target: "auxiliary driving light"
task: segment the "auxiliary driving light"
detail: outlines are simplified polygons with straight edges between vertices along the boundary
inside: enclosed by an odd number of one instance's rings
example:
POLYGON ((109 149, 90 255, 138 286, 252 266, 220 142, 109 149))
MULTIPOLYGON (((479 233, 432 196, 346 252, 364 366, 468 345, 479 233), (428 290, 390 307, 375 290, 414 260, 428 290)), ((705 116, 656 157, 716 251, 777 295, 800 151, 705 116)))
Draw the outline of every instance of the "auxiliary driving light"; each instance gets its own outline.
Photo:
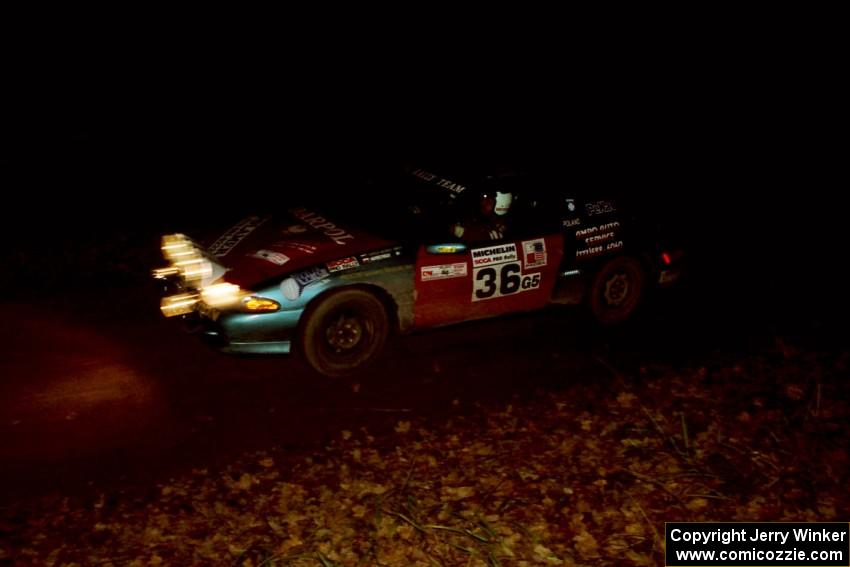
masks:
POLYGON ((188 314, 192 312, 195 305, 199 300, 198 294, 180 294, 163 298, 161 302, 160 308, 163 314, 167 317, 171 317, 188 314))

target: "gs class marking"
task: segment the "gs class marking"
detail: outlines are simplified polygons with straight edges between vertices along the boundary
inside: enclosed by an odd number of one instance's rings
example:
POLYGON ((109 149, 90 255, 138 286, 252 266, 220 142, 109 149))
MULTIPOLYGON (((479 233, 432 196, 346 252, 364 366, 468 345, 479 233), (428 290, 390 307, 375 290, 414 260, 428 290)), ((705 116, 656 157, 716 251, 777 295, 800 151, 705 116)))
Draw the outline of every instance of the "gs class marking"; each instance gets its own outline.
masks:
POLYGON ((521 265, 518 261, 495 266, 491 266, 475 269, 474 274, 472 301, 481 301, 515 294, 539 288, 541 281, 541 273, 523 274, 521 265))

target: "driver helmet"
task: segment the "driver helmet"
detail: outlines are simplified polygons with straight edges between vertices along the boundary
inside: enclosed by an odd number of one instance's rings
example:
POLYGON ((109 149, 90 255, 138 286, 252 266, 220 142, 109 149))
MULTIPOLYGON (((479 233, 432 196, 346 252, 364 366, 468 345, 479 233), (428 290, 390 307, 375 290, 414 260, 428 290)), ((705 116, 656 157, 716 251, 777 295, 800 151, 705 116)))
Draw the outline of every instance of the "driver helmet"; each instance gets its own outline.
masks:
POLYGON ((493 200, 492 209, 495 214, 499 216, 503 216, 509 213, 514 198, 512 193, 508 191, 496 190, 490 190, 482 192, 481 197, 482 202, 486 200, 493 200))

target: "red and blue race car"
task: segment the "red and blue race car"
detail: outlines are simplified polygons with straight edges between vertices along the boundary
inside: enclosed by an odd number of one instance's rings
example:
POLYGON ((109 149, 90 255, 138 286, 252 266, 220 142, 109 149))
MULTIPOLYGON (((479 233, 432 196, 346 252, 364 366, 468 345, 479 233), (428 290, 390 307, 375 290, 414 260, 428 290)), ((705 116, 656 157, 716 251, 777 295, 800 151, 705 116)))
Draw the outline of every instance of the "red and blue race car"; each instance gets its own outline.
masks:
POLYGON ((376 184, 354 195, 338 196, 332 201, 285 208, 278 214, 257 214, 244 219, 212 241, 200 243, 180 233, 163 237, 163 253, 169 264, 153 273, 169 290, 160 307, 165 315, 184 318, 190 327, 223 351, 237 353, 288 353, 295 349, 313 369, 328 376, 344 376, 374 362, 391 335, 567 303, 584 303, 601 324, 616 324, 631 318, 651 286, 670 284, 680 276, 682 251, 661 239, 657 225, 636 214, 623 199, 594 197, 553 189, 538 177, 518 174, 473 178, 444 177, 431 170, 415 169, 391 184, 376 184), (472 239, 457 226, 479 214, 482 201, 496 194, 505 206, 496 230, 472 239))

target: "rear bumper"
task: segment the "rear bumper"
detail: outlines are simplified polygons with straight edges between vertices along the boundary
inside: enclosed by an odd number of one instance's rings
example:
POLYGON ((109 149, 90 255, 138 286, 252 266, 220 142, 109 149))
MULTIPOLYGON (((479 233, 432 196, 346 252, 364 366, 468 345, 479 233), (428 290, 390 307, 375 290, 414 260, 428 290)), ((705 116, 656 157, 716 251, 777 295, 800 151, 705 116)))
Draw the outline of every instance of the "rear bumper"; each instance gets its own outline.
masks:
POLYGON ((659 272, 658 284, 662 287, 667 287, 676 283, 682 277, 682 268, 677 266, 672 268, 664 269, 659 272))
POLYGON ((657 284, 661 287, 668 287, 677 283, 682 277, 685 272, 685 264, 687 260, 684 250, 678 247, 673 247, 659 253, 660 261, 657 265, 658 273, 657 284))

